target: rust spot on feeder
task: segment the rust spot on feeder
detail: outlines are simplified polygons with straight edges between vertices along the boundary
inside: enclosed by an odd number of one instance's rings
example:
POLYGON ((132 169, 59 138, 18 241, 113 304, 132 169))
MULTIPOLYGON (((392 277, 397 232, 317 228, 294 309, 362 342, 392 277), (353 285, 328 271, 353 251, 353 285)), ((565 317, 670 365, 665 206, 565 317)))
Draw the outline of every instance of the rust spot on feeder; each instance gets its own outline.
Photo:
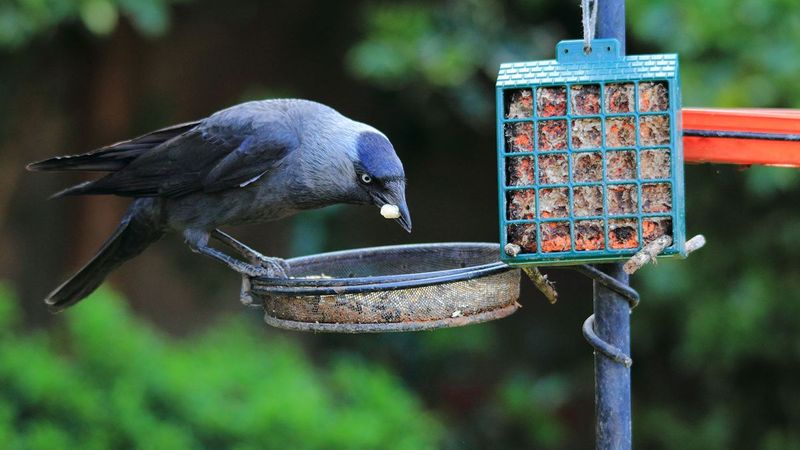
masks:
POLYGON ((532 156, 523 156, 521 157, 512 157, 506 158, 506 173, 507 185, 512 186, 517 186, 534 185, 534 161, 532 156))
POLYGON ((566 88, 563 86, 556 86, 554 87, 544 87, 537 89, 537 113, 539 117, 543 117, 566 116, 566 88))
POLYGON ((533 151, 533 126, 532 122, 521 122, 519 123, 508 123, 504 125, 505 148, 507 152, 529 152, 533 151))
POLYGON ((605 105, 607 113, 626 113, 633 112, 634 98, 634 87, 632 83, 621 83, 623 84, 614 83, 605 85, 605 105))
POLYGON ((541 236, 542 242, 541 244, 543 252, 561 252, 570 250, 571 242, 569 222, 547 222, 541 224, 541 236))
POLYGON ((583 251, 600 250, 604 248, 605 242, 603 224, 601 220, 585 220, 575 222, 575 251, 583 251))
POLYGON ((530 223, 532 224, 512 224, 508 226, 507 235, 507 242, 518 245, 521 249, 521 253, 534 253, 537 251, 536 234, 536 224, 530 223))
POLYGON ((507 212, 509 220, 533 219, 535 215, 535 211, 536 195, 534 190, 525 189, 523 190, 515 190, 507 192, 507 212))
POLYGON ((523 118, 530 118, 533 114, 532 102, 533 98, 531 89, 516 89, 512 90, 506 91, 505 100, 505 116, 508 119, 523 118))
POLYGON ((636 248, 639 246, 638 231, 638 227, 636 219, 614 219, 609 221, 609 234, 610 248, 615 249, 625 249, 636 248))
POLYGON ((590 85, 575 85, 571 87, 571 106, 572 114, 577 115, 595 115, 600 113, 600 90, 599 85, 592 84, 590 85))
POLYGON ((567 148, 567 135, 566 120, 547 120, 539 122, 538 129, 539 149, 544 151, 549 150, 561 150, 567 148))

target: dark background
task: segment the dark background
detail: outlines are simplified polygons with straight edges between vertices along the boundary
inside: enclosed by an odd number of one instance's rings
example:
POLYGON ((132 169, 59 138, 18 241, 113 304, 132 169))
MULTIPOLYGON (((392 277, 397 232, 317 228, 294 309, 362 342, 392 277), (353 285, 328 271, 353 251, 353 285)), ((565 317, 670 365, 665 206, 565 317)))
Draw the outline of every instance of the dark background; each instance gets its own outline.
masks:
MULTIPOLYGON (((590 448, 593 444, 593 383, 591 349, 583 340, 579 326, 591 312, 591 282, 566 271, 550 271, 562 296, 552 307, 524 280, 521 311, 501 322, 447 331, 377 336, 305 335, 266 329, 259 314, 238 304, 239 277, 212 261, 191 253, 178 236, 169 236, 112 275, 108 284, 128 300, 123 303, 107 290, 61 315, 49 315, 40 299, 94 253, 120 219, 128 200, 99 197, 47 201, 48 195, 82 179, 72 175, 26 174, 23 164, 57 154, 81 152, 173 123, 200 118, 224 107, 250 99, 293 96, 323 102, 388 134, 405 165, 414 231, 410 236, 368 207, 341 206, 303 214, 284 221, 227 230, 264 253, 281 257, 398 242, 497 241, 494 99, 494 78, 500 62, 552 58, 557 40, 581 37, 579 3, 539 0, 422 2, 310 1, 16 0, 0 5, 0 271, 10 317, 0 354, 0 434, 20 448, 50 448, 91 441, 99 447, 148 447, 143 436, 163 436, 175 448, 590 448), (273 377, 272 361, 284 357, 301 363, 273 382, 289 384, 272 398, 236 382, 238 376, 273 377), (206 423, 194 416, 194 401, 256 421, 253 427, 222 426, 213 421, 244 423, 221 411, 206 423), (330 398, 329 411, 291 389, 291 379, 317 379, 320 398, 330 398), (87 394, 70 407, 58 406, 69 378, 81 378, 87 394), (131 423, 104 423, 101 415, 75 416, 74 408, 108 407, 131 423), (203 364, 198 354, 217 339, 230 359, 203 364), (169 376, 211 376, 204 390, 168 383, 169 376), (225 340, 220 321, 244 326, 246 338, 225 340), (143 367, 133 354, 166 378, 150 383, 135 375, 143 367), (143 383, 128 393, 117 379, 143 383), (120 405, 145 397, 135 412, 120 405), (244 400, 230 407, 228 387, 244 400), (150 341, 170 351, 154 356, 150 341), (98 346, 82 346, 82 337, 93 336, 98 346), (103 333, 126 335, 124 346, 103 333), (283 431, 257 435, 279 422, 283 431), (337 424, 319 429, 319 420, 337 424), (108 357, 122 360, 106 368, 108 357)), ((800 214, 800 177, 795 169, 687 165, 687 234, 705 233, 709 245, 686 261, 667 261, 641 271, 632 280, 644 300, 633 316, 634 437, 640 448, 800 448, 800 214)), ((684 106, 800 107, 800 9, 794 0, 628 1, 628 53, 679 52, 684 106)))

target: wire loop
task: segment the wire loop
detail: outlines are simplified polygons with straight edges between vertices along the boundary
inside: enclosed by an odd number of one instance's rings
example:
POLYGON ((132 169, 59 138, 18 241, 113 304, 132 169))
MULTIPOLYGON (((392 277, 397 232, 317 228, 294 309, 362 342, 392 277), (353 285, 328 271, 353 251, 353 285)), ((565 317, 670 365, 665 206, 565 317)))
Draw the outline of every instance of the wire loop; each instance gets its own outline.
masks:
MULTIPOLYGON (((574 270, 601 284, 607 288, 616 292, 622 296, 628 303, 631 310, 637 306, 640 301, 640 297, 637 291, 590 265, 580 265, 571 268, 574 270)), ((603 340, 595 333, 594 326, 595 317, 593 313, 585 321, 582 327, 583 335, 593 348, 610 359, 628 368, 633 364, 632 358, 616 347, 603 340)))

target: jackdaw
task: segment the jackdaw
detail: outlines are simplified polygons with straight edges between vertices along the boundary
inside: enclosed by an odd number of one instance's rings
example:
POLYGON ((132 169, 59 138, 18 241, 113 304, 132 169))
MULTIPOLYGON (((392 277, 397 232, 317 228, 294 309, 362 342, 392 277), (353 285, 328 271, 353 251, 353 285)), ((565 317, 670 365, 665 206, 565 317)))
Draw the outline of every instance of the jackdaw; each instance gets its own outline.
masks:
POLYGON ((395 219, 406 231, 411 232, 411 221, 405 198, 406 181, 402 164, 386 136, 371 126, 349 119, 330 107, 312 101, 296 99, 276 99, 243 103, 220 111, 204 119, 172 126, 80 155, 56 157, 27 165, 30 171, 90 171, 109 172, 104 177, 71 187, 53 196, 109 194, 135 198, 119 226, 88 264, 51 293, 45 300, 51 310, 57 312, 76 303, 94 291, 112 270, 138 254, 169 231, 180 231, 192 250, 219 260, 245 276, 285 276, 285 267, 281 259, 264 257, 216 228, 222 226, 275 220, 306 210, 341 203, 373 205, 381 208, 383 216, 395 219), (234 258, 208 245, 211 236, 239 252, 248 262, 234 258))

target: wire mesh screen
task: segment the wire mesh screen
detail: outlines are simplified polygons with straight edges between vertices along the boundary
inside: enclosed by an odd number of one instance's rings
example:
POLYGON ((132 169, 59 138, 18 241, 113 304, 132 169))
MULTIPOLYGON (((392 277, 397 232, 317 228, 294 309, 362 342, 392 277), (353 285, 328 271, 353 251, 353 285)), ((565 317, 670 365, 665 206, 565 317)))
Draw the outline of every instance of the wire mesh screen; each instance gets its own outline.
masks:
POLYGON ((499 244, 449 243, 384 247, 338 252, 288 260, 290 279, 252 279, 252 291, 260 300, 266 312, 266 320, 270 325, 299 330, 349 332, 405 331, 465 325, 503 317, 516 311, 519 292, 520 272, 499 261, 499 244))
POLYGON ((496 263, 499 259, 498 244, 479 245, 454 243, 456 244, 435 244, 404 246, 374 247, 360 250, 326 253, 321 255, 301 257, 290 260, 291 276, 296 277, 319 276, 329 276, 335 278, 375 277, 430 272, 496 263))

